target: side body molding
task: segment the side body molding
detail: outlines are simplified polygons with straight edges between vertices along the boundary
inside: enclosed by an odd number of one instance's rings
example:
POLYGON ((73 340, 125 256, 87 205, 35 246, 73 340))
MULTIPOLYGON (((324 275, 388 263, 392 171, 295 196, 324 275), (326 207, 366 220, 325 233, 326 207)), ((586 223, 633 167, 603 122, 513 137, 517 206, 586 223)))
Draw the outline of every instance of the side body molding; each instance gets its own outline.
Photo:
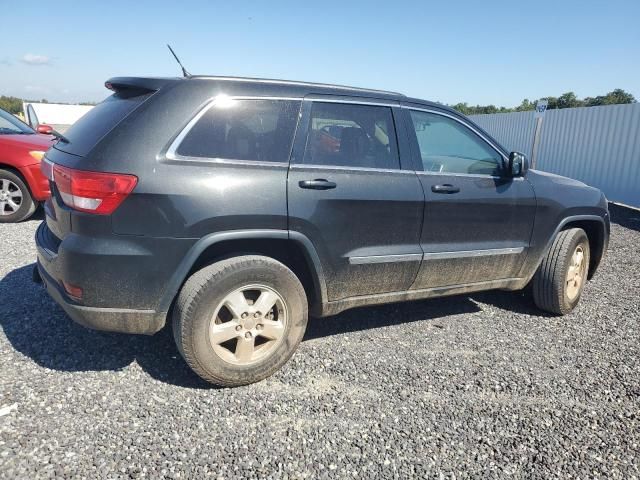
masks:
POLYGON ((290 240, 300 244, 307 260, 312 268, 314 287, 322 305, 327 302, 326 284, 320 259, 315 248, 310 240, 301 233, 285 230, 263 229, 253 229, 249 230, 236 230, 213 233, 203 237, 193 245, 172 276, 168 284, 163 297, 158 308, 159 312, 167 312, 185 280, 191 269, 205 250, 214 244, 229 240, 256 239, 271 239, 290 240))

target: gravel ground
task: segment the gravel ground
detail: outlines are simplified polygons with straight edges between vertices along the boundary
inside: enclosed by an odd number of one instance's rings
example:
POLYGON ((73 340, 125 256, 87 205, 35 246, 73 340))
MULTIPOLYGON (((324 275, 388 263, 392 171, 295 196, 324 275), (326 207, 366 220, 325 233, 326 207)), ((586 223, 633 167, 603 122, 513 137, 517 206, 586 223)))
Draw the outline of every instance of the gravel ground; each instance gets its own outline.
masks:
POLYGON ((35 254, 32 238, 39 219, 0 228, 0 478, 202 477, 355 478, 423 476, 441 478, 640 478, 640 333, 640 212, 613 208, 614 223, 609 253, 594 280, 587 286, 581 305, 564 319, 541 315, 524 295, 500 292, 355 310, 327 319, 313 321, 297 354, 283 370, 262 383, 236 389, 213 389, 193 375, 177 352, 167 329, 150 338, 95 332, 74 325, 30 278, 35 254))

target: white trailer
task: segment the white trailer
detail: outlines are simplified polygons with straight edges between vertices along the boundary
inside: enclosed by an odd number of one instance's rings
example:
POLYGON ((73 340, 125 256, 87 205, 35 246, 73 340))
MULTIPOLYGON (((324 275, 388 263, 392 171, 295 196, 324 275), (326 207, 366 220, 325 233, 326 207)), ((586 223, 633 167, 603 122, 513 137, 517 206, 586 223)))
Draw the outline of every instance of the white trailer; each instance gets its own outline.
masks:
POLYGON ((66 130, 93 107, 89 105, 75 105, 47 103, 23 102, 23 110, 26 123, 35 128, 40 124, 47 124, 62 133, 66 130))

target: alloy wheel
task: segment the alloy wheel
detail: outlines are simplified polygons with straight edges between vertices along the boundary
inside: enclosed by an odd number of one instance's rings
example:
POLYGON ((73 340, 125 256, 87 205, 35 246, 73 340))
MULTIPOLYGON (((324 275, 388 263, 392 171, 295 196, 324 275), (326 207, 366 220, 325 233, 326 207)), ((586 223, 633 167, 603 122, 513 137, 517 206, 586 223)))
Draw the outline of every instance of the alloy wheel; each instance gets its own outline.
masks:
POLYGON ((5 216, 15 214, 19 209, 22 204, 23 193, 19 186, 10 180, 6 179, 0 179, 0 215, 5 216))
POLYGON ((288 318, 286 303, 281 295, 271 287, 255 284, 245 286, 235 290, 227 295, 218 305, 210 322, 209 339, 213 349, 219 357, 229 363, 236 365, 248 365, 256 362, 264 358, 276 349, 283 339, 288 318))

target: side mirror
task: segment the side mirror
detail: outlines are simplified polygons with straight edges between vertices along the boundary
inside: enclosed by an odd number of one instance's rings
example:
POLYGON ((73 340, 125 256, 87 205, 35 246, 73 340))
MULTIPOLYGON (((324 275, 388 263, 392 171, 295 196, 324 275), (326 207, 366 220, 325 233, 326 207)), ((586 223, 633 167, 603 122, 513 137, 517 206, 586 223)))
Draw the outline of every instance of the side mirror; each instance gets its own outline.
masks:
POLYGON ((511 152, 509 156, 507 172, 511 177, 520 177, 525 175, 529 167, 529 163, 527 158, 524 154, 517 152, 511 152))
POLYGON ((51 134, 53 130, 53 129, 50 125, 44 124, 39 124, 36 129, 38 133, 43 134, 51 134))

